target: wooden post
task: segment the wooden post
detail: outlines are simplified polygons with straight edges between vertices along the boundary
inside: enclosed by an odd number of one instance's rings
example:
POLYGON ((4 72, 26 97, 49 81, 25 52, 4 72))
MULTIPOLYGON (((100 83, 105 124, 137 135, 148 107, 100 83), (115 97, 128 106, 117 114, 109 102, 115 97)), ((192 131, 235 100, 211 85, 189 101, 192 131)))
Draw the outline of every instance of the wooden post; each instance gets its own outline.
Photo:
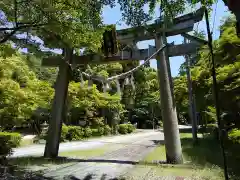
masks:
MULTIPOLYGON (((192 83, 190 67, 191 65, 191 61, 189 55, 187 55, 185 56, 186 62, 186 68, 187 80, 188 88, 189 104, 189 113, 191 121, 192 127, 192 132, 193 142, 196 143, 198 142, 197 131, 197 124, 196 109, 195 102, 193 94, 192 83)), ((184 44, 188 43, 187 42, 187 40, 185 37, 184 39, 184 44)))
POLYGON ((65 111, 64 111, 68 89, 69 79, 69 72, 70 68, 68 64, 71 60, 73 51, 71 50, 73 49, 66 49, 64 50, 65 62, 60 63, 59 70, 57 80, 56 79, 55 94, 54 99, 52 107, 51 116, 50 120, 49 125, 47 140, 45 148, 44 156, 50 158, 54 158, 58 156, 59 146, 61 134, 62 125, 62 121, 65 116, 64 115, 65 111))
POLYGON ((190 61, 189 56, 185 56, 187 66, 186 67, 188 87, 189 104, 189 111, 192 127, 192 134, 194 143, 197 143, 198 139, 197 134, 197 126, 196 113, 193 94, 192 88, 192 84, 190 68, 190 61))
MULTIPOLYGON (((166 49, 159 53, 157 57, 157 61, 158 75, 160 86, 160 92, 161 106, 163 121, 165 143, 166 153, 166 158, 168 163, 175 163, 180 164, 183 162, 182 155, 182 151, 179 132, 177 115, 176 108, 174 104, 174 98, 172 94, 171 85, 169 81, 170 77, 169 79, 170 74, 168 72, 168 57, 166 49)), ((156 46, 157 49, 167 43, 167 40, 164 33, 160 35, 162 36, 157 35, 155 42, 156 46)))

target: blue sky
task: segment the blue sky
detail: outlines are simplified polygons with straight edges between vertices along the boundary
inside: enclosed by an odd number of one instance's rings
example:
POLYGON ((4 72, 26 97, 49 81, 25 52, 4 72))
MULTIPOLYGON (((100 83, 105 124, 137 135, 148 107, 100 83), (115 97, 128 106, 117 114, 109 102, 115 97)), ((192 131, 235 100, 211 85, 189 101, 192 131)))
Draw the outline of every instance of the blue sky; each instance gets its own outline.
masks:
MULTIPOLYGON (((218 28, 221 23, 221 21, 224 17, 228 15, 229 13, 227 8, 222 1, 223 0, 219 0, 219 2, 218 3, 213 5, 212 7, 213 11, 210 21, 211 28, 213 29, 213 38, 216 39, 219 37, 219 30, 218 28), (213 18, 215 14, 215 20, 214 22, 213 18), (217 9, 216 7, 217 4, 217 9)), ((105 24, 116 24, 121 18, 121 14, 119 5, 111 9, 110 7, 105 7, 103 11, 103 20, 105 24)), ((184 62, 184 58, 180 56, 176 57, 174 57, 170 58, 171 70, 172 76, 177 76, 178 74, 180 65, 184 62)), ((168 42, 170 42, 174 41, 175 44, 179 44, 183 42, 183 38, 179 35, 177 36, 168 37, 168 42)), ((151 41, 143 41, 137 44, 140 49, 147 48, 148 48, 148 45, 154 45, 154 40, 149 40, 151 41)), ((194 28, 200 31, 201 30, 206 31, 205 21, 203 20, 199 23, 195 24, 194 28)), ((117 30, 120 29, 124 29, 128 27, 123 23, 121 23, 121 25, 117 24, 117 30)), ((151 67, 157 68, 156 67, 156 60, 151 60, 151 67)), ((193 9, 187 9, 188 12, 192 10, 193 9)), ((156 15, 157 13, 159 11, 156 11, 156 15)))

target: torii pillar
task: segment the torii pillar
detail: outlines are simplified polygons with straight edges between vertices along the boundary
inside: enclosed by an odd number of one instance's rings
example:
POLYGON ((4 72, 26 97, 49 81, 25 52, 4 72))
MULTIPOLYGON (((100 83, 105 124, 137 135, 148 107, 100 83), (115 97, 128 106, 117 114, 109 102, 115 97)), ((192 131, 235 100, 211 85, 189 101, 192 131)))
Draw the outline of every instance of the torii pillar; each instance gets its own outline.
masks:
POLYGON ((70 70, 69 63, 71 63, 73 51, 72 49, 67 48, 63 50, 64 58, 61 62, 59 66, 59 70, 58 75, 55 86, 55 94, 53 102, 51 111, 51 115, 47 137, 47 139, 45 149, 44 156, 50 158, 55 158, 59 155, 58 154, 60 139, 61 135, 62 123, 64 116, 66 102, 67 92, 68 92, 69 76, 70 70))
MULTIPOLYGON (((182 155, 182 151, 179 132, 177 115, 173 92, 172 81, 171 73, 169 72, 170 68, 169 57, 167 51, 167 49, 164 49, 164 50, 160 52, 156 59, 157 59, 158 79, 159 79, 160 89, 161 110, 162 114, 163 121, 164 134, 166 153, 167 162, 169 163, 173 163, 180 164, 183 162, 182 155)), ((164 32, 163 34, 158 34, 156 35, 155 44, 157 49, 158 49, 168 42, 164 32)))

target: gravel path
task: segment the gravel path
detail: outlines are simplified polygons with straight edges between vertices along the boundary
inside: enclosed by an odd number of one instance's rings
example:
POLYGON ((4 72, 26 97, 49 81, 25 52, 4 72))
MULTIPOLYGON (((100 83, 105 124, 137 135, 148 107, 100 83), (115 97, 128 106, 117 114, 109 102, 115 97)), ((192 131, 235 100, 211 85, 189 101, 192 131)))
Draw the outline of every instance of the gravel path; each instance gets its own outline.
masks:
MULTIPOLYGON (((79 141, 71 142, 61 143, 59 148, 59 152, 66 152, 66 151, 90 149, 97 148, 109 143, 126 143, 135 141, 137 139, 141 139, 141 138, 151 134, 155 134, 158 133, 151 130, 142 130, 140 131, 142 132, 125 135, 112 136, 108 137, 104 137, 86 140, 84 141, 79 141)), ((44 144, 40 144, 38 145, 33 145, 14 149, 12 156, 13 157, 33 156, 34 155, 42 156, 44 152, 45 145, 44 144)))
POLYGON ((135 162, 140 160, 156 146, 153 140, 163 140, 163 134, 160 132, 156 132, 150 131, 146 133, 141 133, 141 136, 135 136, 135 138, 127 139, 122 139, 122 141, 116 142, 111 142, 106 140, 104 143, 111 143, 112 146, 119 145, 121 142, 123 145, 122 147, 110 153, 108 153, 102 156, 76 163, 70 166, 56 169, 56 170, 45 172, 45 176, 52 177, 55 179, 64 179, 64 177, 71 176, 80 180, 85 178, 86 176, 90 174, 92 175, 91 180, 100 180, 103 176, 105 180, 111 179, 115 177, 119 177, 120 175, 124 175, 129 169, 133 167, 135 162))

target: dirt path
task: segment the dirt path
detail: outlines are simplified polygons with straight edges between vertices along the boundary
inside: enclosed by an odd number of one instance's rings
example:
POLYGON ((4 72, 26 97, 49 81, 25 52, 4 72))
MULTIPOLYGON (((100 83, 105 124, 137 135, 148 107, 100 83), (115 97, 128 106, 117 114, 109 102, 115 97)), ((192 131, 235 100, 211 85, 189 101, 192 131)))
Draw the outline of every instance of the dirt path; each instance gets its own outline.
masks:
MULTIPOLYGON (((134 166, 134 163, 140 160, 156 146, 153 140, 163 140, 163 135, 160 131, 156 133, 147 133, 143 136, 129 140, 121 144, 123 146, 118 149, 99 157, 96 157, 92 159, 85 160, 81 160, 67 167, 66 166, 55 170, 51 170, 47 172, 45 172, 45 176, 50 177, 54 177, 54 179, 63 179, 67 177, 71 176, 71 179, 78 179, 82 180, 88 176, 90 180, 99 180, 102 178, 105 180, 112 179, 119 176, 124 175, 128 170, 134 166)), ((118 144, 122 142, 108 142, 113 146, 120 145, 118 144)))

